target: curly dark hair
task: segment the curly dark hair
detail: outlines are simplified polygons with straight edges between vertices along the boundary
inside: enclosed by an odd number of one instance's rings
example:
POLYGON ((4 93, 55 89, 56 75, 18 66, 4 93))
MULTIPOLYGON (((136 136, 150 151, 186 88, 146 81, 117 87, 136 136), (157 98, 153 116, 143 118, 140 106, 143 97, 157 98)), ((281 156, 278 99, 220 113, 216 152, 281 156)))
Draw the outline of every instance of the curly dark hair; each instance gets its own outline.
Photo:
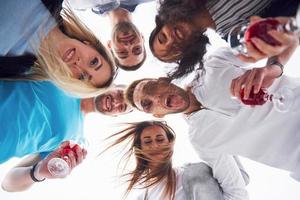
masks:
MULTIPOLYGON (((197 64, 199 69, 201 69, 203 65, 203 57, 206 52, 206 47, 209 42, 208 37, 204 34, 205 28, 200 30, 193 31, 187 40, 182 43, 184 44, 174 44, 174 47, 170 48, 169 54, 178 54, 171 59, 173 60, 164 60, 158 57, 158 59, 164 62, 174 62, 178 64, 176 68, 167 74, 172 79, 178 79, 183 77, 187 75, 194 70, 197 64)), ((156 27, 152 32, 149 39, 149 45, 153 55, 155 55, 153 47, 154 39, 164 25, 173 25, 179 22, 186 22, 191 23, 194 17, 207 8, 204 7, 206 0, 160 0, 160 7, 157 15, 155 19, 156 27)))

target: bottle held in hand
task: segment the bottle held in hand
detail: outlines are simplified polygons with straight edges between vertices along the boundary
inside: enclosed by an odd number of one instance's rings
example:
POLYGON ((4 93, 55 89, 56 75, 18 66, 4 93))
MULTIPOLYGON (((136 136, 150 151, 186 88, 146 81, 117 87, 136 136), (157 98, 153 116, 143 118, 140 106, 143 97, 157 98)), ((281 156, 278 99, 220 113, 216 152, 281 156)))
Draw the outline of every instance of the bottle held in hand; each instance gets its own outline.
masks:
POLYGON ((73 151, 76 157, 76 148, 80 147, 76 144, 71 148, 70 146, 65 147, 62 151, 60 157, 56 157, 49 160, 47 166, 48 170, 51 174, 53 176, 58 178, 62 178, 67 176, 68 175, 69 175, 71 170, 69 165, 63 158, 69 159, 68 158, 67 156, 70 151, 73 151))

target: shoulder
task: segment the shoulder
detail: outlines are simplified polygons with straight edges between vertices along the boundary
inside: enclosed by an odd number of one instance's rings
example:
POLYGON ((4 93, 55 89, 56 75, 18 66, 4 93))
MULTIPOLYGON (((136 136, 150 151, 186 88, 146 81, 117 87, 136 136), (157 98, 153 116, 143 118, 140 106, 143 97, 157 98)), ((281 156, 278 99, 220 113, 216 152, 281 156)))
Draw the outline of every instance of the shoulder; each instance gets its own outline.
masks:
POLYGON ((228 65, 233 65, 237 67, 244 67, 248 65, 248 64, 240 60, 232 51, 229 47, 221 47, 215 50, 210 53, 205 61, 204 66, 207 67, 213 66, 218 68, 222 68, 227 66, 228 65))
POLYGON ((198 163, 190 163, 184 166, 183 169, 183 177, 185 177, 185 179, 193 180, 197 179, 198 181, 205 182, 211 179, 213 179, 212 173, 212 169, 206 164, 204 162, 200 162, 198 163))

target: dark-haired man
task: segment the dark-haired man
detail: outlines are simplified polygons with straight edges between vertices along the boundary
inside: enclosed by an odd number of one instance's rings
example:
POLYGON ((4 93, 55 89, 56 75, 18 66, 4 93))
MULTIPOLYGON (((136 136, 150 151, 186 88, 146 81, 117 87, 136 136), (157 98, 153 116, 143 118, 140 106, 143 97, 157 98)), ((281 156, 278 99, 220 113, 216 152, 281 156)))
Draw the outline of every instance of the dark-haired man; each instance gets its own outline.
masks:
MULTIPOLYGON (((275 66, 261 69, 263 71, 262 75, 270 82, 275 81, 269 89, 270 94, 278 92, 280 88, 285 87, 292 89, 295 99, 291 98, 291 102, 295 102, 287 113, 282 113, 275 110, 272 103, 268 102, 261 106, 252 107, 246 106, 231 98, 230 87, 232 87, 232 79, 233 79, 246 71, 238 67, 245 65, 241 61, 236 58, 229 49, 223 48, 211 55, 204 64, 205 73, 200 71, 197 78, 193 81, 190 88, 185 90, 171 83, 166 79, 143 79, 135 82, 128 87, 126 95, 130 103, 138 109, 145 112, 150 113, 157 117, 162 117, 167 114, 176 113, 185 113, 190 127, 189 133, 191 142, 200 156, 213 166, 216 157, 224 155, 240 155, 259 162, 278 168, 290 171, 293 178, 299 180, 300 152, 298 147, 300 142, 299 129, 300 108, 299 104, 300 92, 300 79, 283 76, 276 79, 282 72, 279 67, 275 66)), ((252 72, 257 71, 257 69, 252 69, 247 72, 252 72)))

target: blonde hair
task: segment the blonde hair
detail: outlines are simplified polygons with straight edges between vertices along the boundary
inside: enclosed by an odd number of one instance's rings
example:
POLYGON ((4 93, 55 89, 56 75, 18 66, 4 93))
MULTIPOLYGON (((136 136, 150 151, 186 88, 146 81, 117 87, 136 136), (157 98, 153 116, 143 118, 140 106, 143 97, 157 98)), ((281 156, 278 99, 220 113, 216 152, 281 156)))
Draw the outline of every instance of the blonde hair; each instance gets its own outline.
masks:
POLYGON ((104 151, 112 147, 120 144, 125 143, 130 146, 129 150, 125 152, 125 154, 121 157, 128 163, 129 157, 134 156, 136 161, 136 165, 135 169, 130 172, 123 175, 127 177, 129 176, 128 180, 129 184, 126 191, 126 195, 136 186, 139 184, 143 184, 142 188, 148 188, 154 185, 156 185, 163 181, 166 181, 163 194, 164 199, 174 200, 175 197, 176 185, 177 184, 175 171, 172 166, 173 145, 176 137, 174 131, 163 121, 141 121, 143 122, 132 123, 128 123, 128 127, 121 131, 109 137, 108 139, 115 138, 116 136, 116 140, 107 148, 104 151), (147 156, 151 153, 141 149, 141 135, 144 129, 152 126, 158 126, 162 128, 166 133, 167 137, 169 141, 169 145, 163 148, 157 149, 157 153, 164 151, 169 155, 161 160, 152 160, 151 156, 147 156), (156 163, 155 168, 150 169, 150 163, 156 163))
POLYGON ((41 46, 39 50, 38 61, 31 69, 30 74, 11 78, 14 79, 41 80, 50 79, 57 85, 63 89, 67 92, 73 95, 78 97, 85 98, 96 96, 106 91, 102 88, 107 88, 112 83, 114 76, 116 72, 115 65, 113 58, 111 54, 97 38, 88 27, 86 27, 69 7, 68 5, 67 7, 62 9, 61 14, 63 18, 62 24, 65 34, 71 38, 76 39, 80 41, 88 41, 103 57, 107 62, 111 68, 111 77, 105 84, 98 88, 87 81, 82 81, 74 78, 72 73, 68 65, 61 60, 57 55, 53 49, 53 43, 54 38, 48 37, 44 37, 41 43, 41 46))

